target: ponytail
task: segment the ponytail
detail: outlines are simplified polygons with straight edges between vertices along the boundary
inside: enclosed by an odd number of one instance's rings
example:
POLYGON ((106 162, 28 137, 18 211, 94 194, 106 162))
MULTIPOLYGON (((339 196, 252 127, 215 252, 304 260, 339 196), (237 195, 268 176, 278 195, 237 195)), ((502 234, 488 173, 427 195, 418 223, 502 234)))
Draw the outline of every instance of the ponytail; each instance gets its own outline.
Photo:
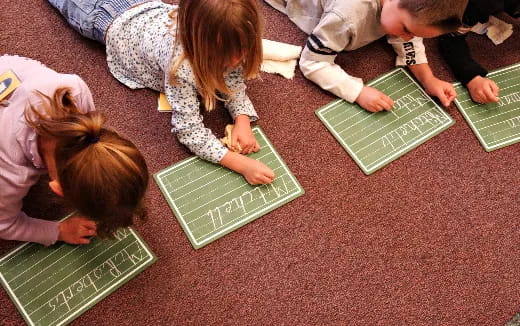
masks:
POLYGON ((148 171, 145 160, 133 143, 122 137, 115 131, 104 127, 105 117, 98 111, 83 113, 79 111, 69 89, 62 88, 57 90, 52 98, 40 93, 42 100, 41 108, 37 109, 31 106, 26 109, 25 116, 29 125, 34 128, 39 136, 47 137, 56 141, 55 157, 57 177, 62 188, 65 199, 73 204, 78 212, 96 221, 99 235, 106 235, 120 227, 131 226, 135 217, 144 219, 145 211, 142 201, 149 181, 148 171))

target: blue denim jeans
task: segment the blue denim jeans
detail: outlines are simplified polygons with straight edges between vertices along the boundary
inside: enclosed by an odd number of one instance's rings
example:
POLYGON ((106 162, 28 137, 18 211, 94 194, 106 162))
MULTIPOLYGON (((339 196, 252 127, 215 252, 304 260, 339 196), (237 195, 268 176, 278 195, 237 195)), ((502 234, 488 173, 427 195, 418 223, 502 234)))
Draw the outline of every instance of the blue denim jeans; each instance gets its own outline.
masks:
POLYGON ((48 0, 50 4, 54 6, 64 17, 71 27, 72 27, 82 35, 86 37, 100 42, 104 44, 104 40, 106 32, 113 20, 126 10, 137 4, 148 1, 149 0, 48 0))

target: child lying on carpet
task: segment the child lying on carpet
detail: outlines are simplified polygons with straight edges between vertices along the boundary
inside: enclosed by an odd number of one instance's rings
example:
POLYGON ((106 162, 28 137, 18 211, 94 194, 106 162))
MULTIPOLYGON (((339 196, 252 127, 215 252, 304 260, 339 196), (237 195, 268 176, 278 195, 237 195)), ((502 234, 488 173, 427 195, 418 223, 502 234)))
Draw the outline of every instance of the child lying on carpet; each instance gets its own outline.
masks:
POLYGON ((361 0, 339 1, 328 0, 324 1, 308 0, 264 0, 286 15, 301 29, 310 35, 300 58, 299 64, 304 76, 327 90, 351 103, 356 102, 368 111, 375 112, 392 109, 393 103, 392 99, 378 90, 364 85, 361 79, 349 75, 341 67, 333 62, 340 51, 351 51, 375 41, 385 35, 389 35, 388 42, 392 44, 397 54, 397 65, 407 65, 429 94, 437 97, 444 106, 448 106, 457 95, 451 84, 441 80, 434 76, 427 62, 423 43, 421 37, 435 37, 441 34, 454 31, 461 26, 462 14, 466 6, 467 0, 361 0))
MULTIPOLYGON (((470 0, 464 14, 463 19, 463 23, 466 28, 462 31, 441 36, 439 39, 440 52, 452 70, 455 76, 461 83, 467 87, 471 97, 475 102, 482 103, 498 102, 499 87, 491 80, 486 77, 488 71, 485 69, 472 58, 469 47, 466 42, 466 33, 482 24, 489 24, 490 17, 499 13, 504 12, 516 18, 520 17, 520 0, 470 0)), ((502 24, 506 24, 500 21, 496 21, 502 24)), ((486 29, 494 28, 490 26, 486 29)))
POLYGON ((148 171, 143 156, 133 144, 110 129, 104 127, 104 118, 101 113, 95 111, 91 92, 85 83, 76 75, 58 73, 36 61, 22 57, 3 55, 0 59, 0 74, 11 70, 20 81, 20 86, 12 91, 0 104, 0 125, 2 132, 0 139, 0 239, 27 241, 50 245, 59 240, 74 244, 86 244, 90 242, 89 237, 96 235, 104 236, 118 228, 131 225, 134 217, 144 217, 142 201, 148 182, 148 171), (78 215, 70 217, 62 222, 50 221, 29 217, 22 210, 22 200, 41 175, 49 173, 50 178, 49 187, 57 194, 65 198, 78 211, 78 215))
POLYGON ((165 93, 172 110, 172 130, 181 142, 195 154, 203 159, 220 164, 243 175, 250 184, 267 184, 274 180, 274 172, 264 164, 245 155, 259 150, 259 145, 252 132, 250 122, 259 119, 245 90, 244 78, 252 78, 258 74, 262 58, 261 27, 256 0, 181 0, 179 6, 167 4, 160 1, 132 0, 104 0, 100 1, 60 0, 48 0, 52 5, 58 9, 72 27, 87 37, 106 44, 107 62, 111 73, 121 82, 131 88, 149 88, 165 93), (213 110, 217 100, 223 100, 234 121, 232 146, 236 147, 239 142, 242 150, 238 153, 227 149, 209 129, 205 128, 199 110, 199 94, 206 109, 213 110))

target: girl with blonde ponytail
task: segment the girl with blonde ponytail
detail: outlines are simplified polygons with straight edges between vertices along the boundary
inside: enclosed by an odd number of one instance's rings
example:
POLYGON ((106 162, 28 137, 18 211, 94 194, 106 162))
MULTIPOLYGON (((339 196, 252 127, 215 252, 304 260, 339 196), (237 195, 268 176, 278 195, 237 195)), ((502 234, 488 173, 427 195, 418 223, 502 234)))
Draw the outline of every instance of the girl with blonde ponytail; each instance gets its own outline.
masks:
POLYGON ((0 71, 12 70, 22 82, 22 86, 15 90, 7 101, 8 105, 0 108, 0 125, 3 129, 0 141, 0 188, 2 192, 0 199, 0 238, 36 242, 49 245, 59 240, 74 244, 88 244, 93 235, 106 236, 117 228, 132 225, 134 218, 144 218, 143 198, 149 179, 146 163, 140 152, 131 142, 112 130, 104 127, 105 119, 101 113, 95 111, 90 91, 84 82, 76 75, 60 74, 33 60, 12 56, 1 56, 0 61, 0 71), (30 187, 37 182, 39 176, 47 172, 50 177, 49 187, 57 194, 64 197, 76 210, 76 215, 62 222, 48 221, 29 217, 21 211, 21 202, 30 187))
POLYGON ((106 44, 107 62, 111 73, 121 82, 131 88, 149 88, 165 93, 172 110, 172 129, 181 143, 185 145, 196 155, 206 160, 223 165, 243 175, 250 184, 265 184, 274 181, 274 172, 264 164, 244 155, 259 151, 259 145, 252 132, 250 123, 258 119, 257 113, 246 93, 244 80, 256 77, 259 71, 262 57, 262 27, 256 0, 180 0, 178 6, 164 3, 158 0, 48 0, 63 15, 70 25, 84 36, 106 44), (232 133, 231 147, 234 151, 228 150, 203 123, 199 107, 199 95, 206 110, 210 111, 216 107, 218 101, 222 101, 234 120, 235 126, 232 133))

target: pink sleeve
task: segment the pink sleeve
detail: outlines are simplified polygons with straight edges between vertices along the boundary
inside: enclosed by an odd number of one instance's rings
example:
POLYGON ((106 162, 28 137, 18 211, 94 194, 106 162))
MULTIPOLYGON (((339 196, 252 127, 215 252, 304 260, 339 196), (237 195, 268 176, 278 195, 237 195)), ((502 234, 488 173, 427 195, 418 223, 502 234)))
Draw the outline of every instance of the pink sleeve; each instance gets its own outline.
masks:
POLYGON ((0 238, 8 240, 12 240, 34 242, 48 246, 53 244, 57 241, 59 233, 59 222, 32 218, 28 216, 23 212, 21 212, 16 216, 0 219, 0 238))
POLYGON ((59 230, 58 228, 59 222, 31 218, 21 211, 22 207, 22 201, 31 186, 35 183, 31 177, 27 177, 31 172, 23 169, 27 167, 17 165, 11 165, 4 170, 0 171, 0 187, 1 191, 0 202, 0 239, 36 242, 47 246, 57 242, 59 230), (17 171, 19 174, 10 173, 10 171, 17 171))

